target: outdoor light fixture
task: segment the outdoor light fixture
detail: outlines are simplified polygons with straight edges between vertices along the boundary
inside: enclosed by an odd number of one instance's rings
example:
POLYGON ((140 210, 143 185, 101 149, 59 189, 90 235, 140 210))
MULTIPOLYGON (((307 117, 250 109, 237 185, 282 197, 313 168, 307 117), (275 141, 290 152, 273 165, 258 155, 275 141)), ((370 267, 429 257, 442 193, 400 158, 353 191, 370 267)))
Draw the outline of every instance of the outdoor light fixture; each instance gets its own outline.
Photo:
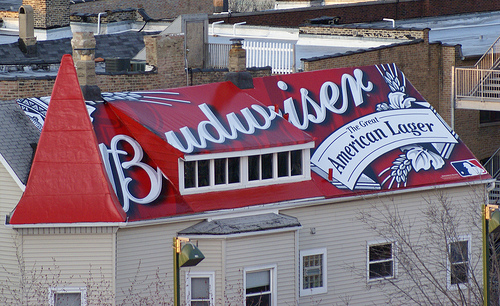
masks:
POLYGON ((180 267, 188 267, 195 266, 205 258, 201 251, 197 247, 191 243, 186 243, 189 242, 189 238, 177 237, 173 237, 174 267, 174 306, 180 306, 180 267), (181 242, 185 243, 181 248, 181 242))

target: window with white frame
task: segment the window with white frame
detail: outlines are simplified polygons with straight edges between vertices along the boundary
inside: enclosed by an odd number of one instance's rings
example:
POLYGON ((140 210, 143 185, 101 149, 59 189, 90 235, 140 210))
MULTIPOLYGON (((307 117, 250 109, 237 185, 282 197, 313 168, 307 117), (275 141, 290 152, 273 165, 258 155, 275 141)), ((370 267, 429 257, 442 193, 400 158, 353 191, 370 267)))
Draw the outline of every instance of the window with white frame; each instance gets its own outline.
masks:
POLYGON ((270 306, 277 305, 276 294, 276 266, 271 267, 265 267, 254 269, 245 269, 244 273, 245 285, 245 306, 270 306))
POLYGON ((215 276, 215 272, 186 272, 186 297, 187 305, 196 306, 214 306, 215 296, 214 280, 215 276))
POLYGON ((368 281, 393 278, 395 277, 395 242, 380 242, 378 243, 367 243, 367 277, 368 281))
POLYGON ((456 287, 463 284, 467 284, 469 281, 469 269, 470 247, 470 237, 466 236, 467 237, 461 237, 457 240, 449 243, 448 248, 448 285, 452 287, 456 287))
POLYGON ((217 153, 200 156, 187 156, 185 160, 180 160, 179 164, 180 186, 181 193, 186 194, 205 192, 213 190, 227 190, 278 183, 302 181, 310 178, 309 164, 311 144, 300 145, 278 148, 283 151, 276 152, 277 148, 273 148, 253 151, 242 151, 227 153, 217 153))
POLYGON ((303 296, 315 294, 326 293, 327 291, 327 252, 326 248, 322 248, 318 249, 313 249, 300 251, 300 295, 303 296))
POLYGON ((86 287, 68 287, 66 288, 49 288, 49 306, 87 306, 86 299, 86 287))

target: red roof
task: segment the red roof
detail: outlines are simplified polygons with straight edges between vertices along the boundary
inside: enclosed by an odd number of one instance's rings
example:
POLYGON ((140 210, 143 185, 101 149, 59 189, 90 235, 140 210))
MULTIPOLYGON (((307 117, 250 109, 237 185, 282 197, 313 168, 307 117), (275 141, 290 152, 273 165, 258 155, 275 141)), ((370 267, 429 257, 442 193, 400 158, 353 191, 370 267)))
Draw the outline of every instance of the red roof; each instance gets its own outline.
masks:
POLYGON ((90 127, 87 113, 72 68, 63 63, 56 85, 26 192, 12 216, 11 223, 122 221, 126 218, 131 221, 321 197, 331 198, 401 189, 485 180, 491 178, 462 142, 394 65, 355 67, 267 77, 254 79, 254 88, 241 90, 229 82, 165 90, 103 94, 107 103, 95 103, 92 115, 94 130, 90 127), (180 194, 179 159, 201 158, 206 154, 219 157, 228 152, 239 154, 254 154, 274 148, 294 148, 312 143, 311 156, 311 180, 221 191, 214 189, 200 194, 180 194), (106 178, 96 144, 104 156, 104 165, 123 209, 119 205, 106 178), (95 201, 92 196, 102 197, 103 201, 95 201))
POLYGON ((126 216, 106 176, 95 133, 88 115, 71 57, 65 54, 62 60, 44 125, 40 138, 25 191, 10 219, 10 224, 41 223, 105 222, 118 222, 126 220, 126 216))

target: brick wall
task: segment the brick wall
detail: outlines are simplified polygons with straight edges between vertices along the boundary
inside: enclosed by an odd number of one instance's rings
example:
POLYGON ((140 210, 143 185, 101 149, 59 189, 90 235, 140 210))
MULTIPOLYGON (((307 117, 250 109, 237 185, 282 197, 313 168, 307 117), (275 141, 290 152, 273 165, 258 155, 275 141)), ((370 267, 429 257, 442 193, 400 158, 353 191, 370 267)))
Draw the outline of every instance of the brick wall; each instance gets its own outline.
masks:
POLYGON ((155 18, 174 18, 181 14, 187 14, 206 13, 210 14, 214 12, 213 0, 185 0, 181 1, 177 0, 150 0, 146 1, 140 0, 98 0, 96 1, 76 3, 71 5, 71 13, 96 13, 120 9, 135 8, 143 8, 150 17, 155 18))
POLYGON ((341 24, 364 22, 380 21, 384 18, 403 19, 447 15, 465 13, 500 10, 500 1, 482 0, 387 0, 383 2, 371 2, 360 4, 349 4, 302 8, 277 11, 271 11, 247 13, 236 13, 225 16, 210 16, 210 22, 221 20, 231 24, 244 21, 250 25, 283 26, 295 27, 305 23, 307 20, 323 16, 339 16, 341 24))
POLYGON ((46 29, 68 26, 69 25, 70 7, 69 0, 23 0, 23 5, 28 5, 32 6, 34 10, 35 28, 46 29))

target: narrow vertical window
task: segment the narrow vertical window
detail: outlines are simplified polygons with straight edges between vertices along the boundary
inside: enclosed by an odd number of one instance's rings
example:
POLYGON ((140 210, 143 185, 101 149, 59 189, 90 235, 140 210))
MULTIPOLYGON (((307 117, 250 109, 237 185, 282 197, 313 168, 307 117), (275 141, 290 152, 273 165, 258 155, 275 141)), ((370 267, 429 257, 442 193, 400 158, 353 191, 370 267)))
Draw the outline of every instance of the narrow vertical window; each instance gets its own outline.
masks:
POLYGON ((215 159, 214 162, 215 179, 215 183, 216 185, 225 184, 227 183, 226 178, 226 172, 227 170, 226 165, 227 159, 215 159))
POLYGON ((290 151, 291 159, 291 175, 294 176, 301 175, 303 174, 302 157, 302 151, 300 150, 290 151))
POLYGON ((194 161, 190 161, 188 162, 184 162, 184 187, 187 188, 191 188, 196 187, 196 162, 194 161))
POLYGON ((261 162, 261 167, 262 179, 269 179, 273 178, 273 154, 265 154, 261 156, 262 161, 261 162))
POLYGON ((449 281, 450 285, 456 285, 468 283, 469 277, 468 278, 469 262, 469 240, 464 240, 460 241, 453 242, 449 244, 449 281))
POLYGON ((198 187, 209 186, 210 182, 209 171, 209 167, 210 161, 208 160, 199 160, 198 163, 198 187))
POLYGON ((300 295, 305 296, 314 294, 327 293, 327 269, 326 256, 327 252, 326 248, 319 249, 305 250, 300 251, 300 295))
POLYGON ((230 184, 235 183, 239 183, 240 181, 240 159, 241 158, 238 157, 234 158, 228 158, 228 183, 230 184))
POLYGON ((284 177, 289 176, 289 152, 279 152, 278 155, 278 177, 284 177))
POLYGON ((253 156, 249 156, 248 159, 248 180, 250 181, 259 180, 260 178, 260 155, 257 155, 253 156))

